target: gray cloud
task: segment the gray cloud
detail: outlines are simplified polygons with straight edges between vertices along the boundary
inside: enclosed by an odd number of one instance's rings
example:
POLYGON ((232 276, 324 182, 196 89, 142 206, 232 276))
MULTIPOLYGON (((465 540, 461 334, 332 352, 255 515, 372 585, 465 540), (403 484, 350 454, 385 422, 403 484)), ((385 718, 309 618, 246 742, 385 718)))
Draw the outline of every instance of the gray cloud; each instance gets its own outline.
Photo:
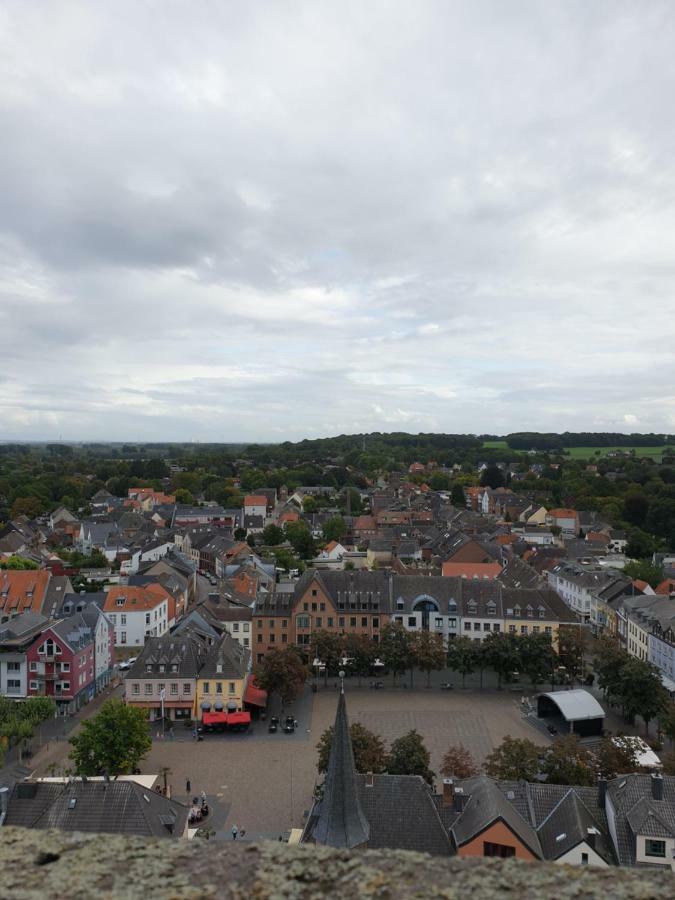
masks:
POLYGON ((435 2, 188 4, 55 2, 41 5, 7 1, 0 12, 0 438, 279 439, 366 429, 506 431, 522 428, 561 429, 674 430, 675 248, 675 123, 669 113, 675 82, 675 11, 667 0, 642 3, 435 2))

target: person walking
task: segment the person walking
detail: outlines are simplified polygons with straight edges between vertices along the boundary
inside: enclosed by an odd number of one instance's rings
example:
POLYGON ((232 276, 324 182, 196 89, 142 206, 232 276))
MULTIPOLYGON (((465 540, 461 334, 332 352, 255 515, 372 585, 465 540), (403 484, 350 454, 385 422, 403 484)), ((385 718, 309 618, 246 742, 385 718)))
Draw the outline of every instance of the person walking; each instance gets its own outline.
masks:
POLYGON ((234 823, 231 830, 232 832, 232 841, 236 841, 238 833, 238 826, 234 823))
POLYGON ((186 793, 188 796, 191 792, 191 782, 189 778, 186 781, 186 793))

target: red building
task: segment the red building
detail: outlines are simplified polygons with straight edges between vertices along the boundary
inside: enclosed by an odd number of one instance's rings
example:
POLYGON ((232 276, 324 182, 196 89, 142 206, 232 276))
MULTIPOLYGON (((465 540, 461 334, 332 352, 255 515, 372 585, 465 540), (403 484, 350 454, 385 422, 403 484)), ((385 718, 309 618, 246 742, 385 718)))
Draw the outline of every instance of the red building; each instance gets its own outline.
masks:
POLYGON ((96 684, 95 671, 95 636, 93 628, 87 623, 81 614, 77 613, 46 628, 27 651, 28 673, 28 696, 45 696, 55 699, 59 715, 72 713, 94 697, 96 684))

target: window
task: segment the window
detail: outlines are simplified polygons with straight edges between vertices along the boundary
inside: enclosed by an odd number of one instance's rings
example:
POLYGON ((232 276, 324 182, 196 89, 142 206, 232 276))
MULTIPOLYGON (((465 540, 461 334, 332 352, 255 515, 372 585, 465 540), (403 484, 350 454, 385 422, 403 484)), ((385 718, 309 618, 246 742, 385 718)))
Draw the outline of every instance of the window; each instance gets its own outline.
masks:
POLYGON ((257 642, 262 644, 263 638, 262 634, 258 634, 257 637, 257 642))
POLYGON ((30 681, 30 690, 37 690, 38 688, 38 682, 36 681, 30 681))
POLYGON ((552 626, 545 626, 545 634, 550 635, 548 636, 552 635, 552 626))
POLYGON ((540 626, 533 626, 532 629, 533 634, 539 634, 540 632, 540 626))
POLYGON ((210 682, 204 682, 203 685, 203 693, 206 694, 210 694, 210 682))
POLYGON ((163 673, 165 672, 165 664, 158 664, 158 672, 163 673))
POLYGON ((322 617, 315 617, 316 626, 317 628, 321 628, 322 626, 322 617))
POLYGON ((493 632, 499 633, 500 631, 500 626, 498 623, 494 623, 496 624, 493 624, 493 632))
POLYGON ((20 679, 11 679, 7 678, 7 688, 8 692, 12 692, 20 690, 21 684, 20 679))
POLYGON ((184 683, 183 686, 183 693, 186 694, 190 694, 191 692, 191 687, 190 683, 184 683))
POLYGON ((36 672, 37 670, 37 662, 35 661, 31 661, 30 664, 30 671, 32 672, 36 672))
POLYGON ((343 628, 345 627, 345 617, 339 617, 338 620, 338 627, 343 628))
POLYGON ((276 637, 274 633, 271 633, 269 636, 269 643, 275 643, 276 639, 276 637))
POLYGON ((223 682, 220 681, 216 682, 216 694, 222 694, 222 683, 223 682))
POLYGON ((334 623, 334 621, 333 617, 327 617, 327 627, 333 627, 334 623))
POLYGON ((158 683, 157 688, 158 694, 161 695, 164 691, 165 693, 165 684, 163 683, 158 683))
POLYGON ((144 686, 144 694, 147 695, 152 695, 153 691, 153 685, 150 683, 146 683, 144 686))
MULTIPOLYGON (((285 644, 286 644, 288 639, 286 633, 282 633, 281 636, 281 642, 285 644)), ((248 639, 244 638, 244 646, 247 647, 248 645, 248 639)))
POLYGON ((308 611, 309 609, 309 605, 306 601, 304 604, 303 602, 303 609, 304 611, 308 611))
POLYGON ((379 617, 373 617, 372 622, 372 627, 375 628, 379 628, 379 617))
POLYGON ((127 643, 127 633, 125 632, 121 632, 121 644, 123 644, 127 643))
POLYGON ((311 594, 314 598, 315 597, 318 595, 318 592, 316 588, 314 588, 315 589, 312 589, 311 594))
POLYGON ((356 627, 357 621, 356 617, 350 617, 350 627, 356 627))
POLYGON ((311 606, 312 606, 312 611, 316 612, 317 610, 317 604, 313 602, 311 606))
POLYGON ((132 694, 137 695, 141 694, 140 693, 140 684, 135 682, 132 686, 132 694))
POLYGON ((516 626, 514 625, 509 625, 509 633, 511 634, 515 634, 516 632, 516 626))
POLYGON ((232 624, 232 628, 233 632, 238 632, 239 630, 239 623, 235 622, 233 623, 232 624))
POLYGON ((118 597, 116 601, 116 606, 120 607, 124 606, 125 601, 125 597, 118 597))
MULTIPOLYGON (((150 624, 150 613, 146 613, 145 616, 145 622, 146 624, 150 624)), ((122 623, 125 624, 125 622, 122 623)))
POLYGON ((491 630, 490 623, 486 623, 483 623, 483 630, 484 632, 488 632, 491 630))
POLYGON ((435 620, 435 624, 436 628, 442 628, 443 626, 443 619, 441 618, 436 618, 435 620))
POLYGON ((69 691, 70 689, 70 681, 62 681, 61 683, 61 687, 63 691, 69 691))
POLYGON ((582 865, 587 865, 589 860, 589 854, 586 852, 582 852, 581 855, 581 861, 582 865))
POLYGON ((297 641, 298 645, 309 645, 310 641, 310 634, 302 634, 298 636, 297 641))
POLYGON ((474 626, 474 631, 480 631, 481 627, 481 623, 477 622, 475 622, 473 628, 474 626))
POLYGON ((524 625, 522 626, 521 627, 521 634, 523 635, 527 635, 528 633, 528 626, 524 625))
POLYGON ((20 662, 19 662, 13 661, 15 662, 8 662, 7 665, 7 670, 8 672, 13 671, 13 672, 20 671, 20 662))
POLYGON ((665 842, 664 840, 645 839, 645 855, 647 856, 659 858, 665 858, 666 853, 665 842))
POLYGON ((305 615, 299 615, 296 620, 297 628, 308 628, 310 623, 309 616, 305 615))
POLYGON ((466 631, 470 631, 471 629, 471 623, 467 621, 465 621, 464 624, 464 630, 466 631))
POLYGON ((486 857, 495 857, 504 858, 515 857, 516 853, 515 847, 489 842, 484 842, 483 845, 484 850, 483 855, 486 857))
POLYGON ((325 603, 323 602, 322 601, 319 605, 319 607, 321 611, 325 611, 325 603))
POLYGON ((60 666, 61 673, 62 672, 70 672, 70 663, 68 662, 62 662, 60 666))
POLYGON ((235 682, 230 682, 228 685, 228 690, 229 694, 234 694, 235 692, 235 682))
MULTIPOLYGON (((249 631, 249 623, 245 622, 242 626, 242 629, 244 633, 248 633, 249 631)), ((285 621, 284 623, 283 622, 285 628, 285 621)))
MULTIPOLYGON (((288 622, 288 620, 286 619, 282 619, 282 628, 287 628, 288 622)), ((248 630, 246 626, 244 629, 246 631, 248 630)))
POLYGON ((450 618, 449 621, 449 627, 452 628, 456 628, 457 622, 456 618, 450 618))

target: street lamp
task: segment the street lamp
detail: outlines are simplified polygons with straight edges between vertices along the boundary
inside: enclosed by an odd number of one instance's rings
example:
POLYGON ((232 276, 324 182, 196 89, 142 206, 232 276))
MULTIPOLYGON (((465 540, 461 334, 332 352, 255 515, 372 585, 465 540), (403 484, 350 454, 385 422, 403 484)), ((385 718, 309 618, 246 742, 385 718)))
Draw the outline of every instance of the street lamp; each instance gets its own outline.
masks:
POLYGON ((315 670, 315 692, 318 692, 319 672, 326 670, 326 665, 316 656, 313 661, 312 664, 315 670))

